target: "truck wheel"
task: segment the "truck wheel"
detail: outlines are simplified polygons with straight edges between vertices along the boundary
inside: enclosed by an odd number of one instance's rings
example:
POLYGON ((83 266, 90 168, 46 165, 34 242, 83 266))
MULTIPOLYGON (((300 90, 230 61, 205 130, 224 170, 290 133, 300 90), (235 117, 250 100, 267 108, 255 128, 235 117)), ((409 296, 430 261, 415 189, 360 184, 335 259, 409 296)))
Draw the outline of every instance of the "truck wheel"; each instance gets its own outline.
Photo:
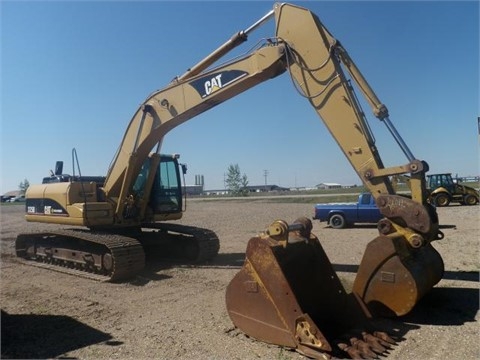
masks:
POLYGON ((439 193, 441 194, 436 195, 434 199, 434 202, 437 207, 441 207, 448 206, 450 202, 450 199, 448 195, 444 193, 439 193))
POLYGON ((464 198, 464 203, 467 205, 473 205, 477 204, 478 200, 477 199, 474 195, 470 194, 466 194, 464 198))
POLYGON ((346 225, 346 221, 343 215, 339 214, 335 214, 333 215, 332 215, 329 221, 330 226, 335 229, 341 229, 345 227, 346 225))

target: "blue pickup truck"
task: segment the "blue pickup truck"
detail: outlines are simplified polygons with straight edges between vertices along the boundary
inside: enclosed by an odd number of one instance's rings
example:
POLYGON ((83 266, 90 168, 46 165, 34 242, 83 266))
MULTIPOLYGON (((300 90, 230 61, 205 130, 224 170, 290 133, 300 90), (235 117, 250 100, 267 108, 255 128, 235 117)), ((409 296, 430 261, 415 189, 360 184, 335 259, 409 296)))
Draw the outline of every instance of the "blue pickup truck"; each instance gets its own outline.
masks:
POLYGON ((322 221, 326 221, 332 228, 337 229, 344 228, 355 223, 376 223, 383 217, 376 205, 373 196, 369 193, 363 193, 359 195, 358 203, 334 203, 316 204, 314 208, 315 214, 313 218, 322 221))

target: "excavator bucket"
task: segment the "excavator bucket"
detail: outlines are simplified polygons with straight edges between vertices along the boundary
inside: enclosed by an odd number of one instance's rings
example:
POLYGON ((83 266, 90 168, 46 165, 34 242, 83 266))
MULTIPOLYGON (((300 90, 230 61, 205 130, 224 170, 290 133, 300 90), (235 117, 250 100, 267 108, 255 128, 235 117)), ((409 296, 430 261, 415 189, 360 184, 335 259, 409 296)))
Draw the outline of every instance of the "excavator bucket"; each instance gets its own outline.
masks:
POLYGON ((353 287, 353 292, 360 296, 374 316, 401 316, 407 314, 428 291, 443 278, 444 264, 440 255, 430 243, 418 248, 411 248, 403 238, 380 235, 368 244, 357 273, 353 287))
POLYGON ((345 291, 318 239, 311 233, 312 223, 308 218, 300 218, 290 225, 281 220, 274 222, 265 233, 250 240, 247 247, 245 261, 241 270, 232 280, 227 288, 226 297, 227 310, 234 325, 248 335, 261 341, 292 348, 309 357, 327 359, 332 357, 373 358, 377 354, 386 352, 395 342, 386 333, 373 331, 370 321, 371 315, 364 303, 356 294, 345 291))

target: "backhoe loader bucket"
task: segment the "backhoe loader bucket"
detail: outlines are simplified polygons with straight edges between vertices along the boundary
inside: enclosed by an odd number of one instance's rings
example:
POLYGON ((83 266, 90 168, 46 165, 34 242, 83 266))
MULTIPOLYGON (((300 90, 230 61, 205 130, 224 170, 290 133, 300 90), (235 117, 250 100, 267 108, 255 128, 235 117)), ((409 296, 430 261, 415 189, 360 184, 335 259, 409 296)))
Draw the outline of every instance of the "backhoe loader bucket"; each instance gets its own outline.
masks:
POLYGON ((274 222, 265 233, 250 240, 247 247, 245 261, 241 270, 232 280, 227 288, 226 297, 227 310, 234 325, 248 335, 261 341, 292 348, 309 357, 326 359, 333 357, 371 358, 388 350, 394 342, 386 333, 372 331, 369 320, 371 315, 361 299, 353 293, 349 294, 344 289, 318 239, 311 233, 312 225, 308 218, 300 218, 291 226, 280 220, 274 222))

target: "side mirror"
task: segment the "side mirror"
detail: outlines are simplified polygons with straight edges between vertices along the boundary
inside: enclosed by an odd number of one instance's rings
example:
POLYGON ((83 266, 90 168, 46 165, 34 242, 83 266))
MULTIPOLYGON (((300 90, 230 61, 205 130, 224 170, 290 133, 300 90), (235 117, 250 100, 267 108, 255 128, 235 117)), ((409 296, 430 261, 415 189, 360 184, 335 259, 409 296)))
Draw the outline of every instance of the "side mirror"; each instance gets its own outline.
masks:
POLYGON ((182 171, 183 175, 187 174, 187 165, 185 164, 181 164, 182 171))

